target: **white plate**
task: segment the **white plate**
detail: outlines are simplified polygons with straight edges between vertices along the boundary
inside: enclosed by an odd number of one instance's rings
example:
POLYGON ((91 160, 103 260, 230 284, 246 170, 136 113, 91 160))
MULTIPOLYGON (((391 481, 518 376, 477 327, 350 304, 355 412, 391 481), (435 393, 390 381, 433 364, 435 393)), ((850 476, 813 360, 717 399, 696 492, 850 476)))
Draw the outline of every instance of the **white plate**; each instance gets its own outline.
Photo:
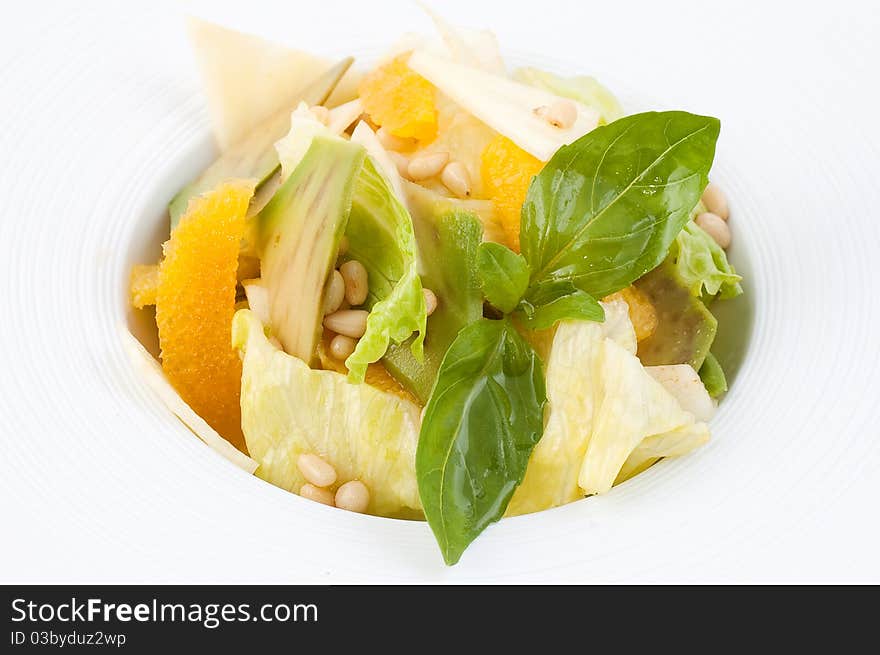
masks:
MULTIPOLYGON (((0 199, 0 299, 4 307, 0 324, 0 504, 6 537, 0 540, 0 582, 507 582, 880 580, 877 472, 880 468, 877 266, 880 234, 876 113, 877 12, 856 3, 838 3, 834 11, 737 3, 709 12, 704 2, 674 2, 629 4, 443 2, 443 11, 454 20, 495 29, 503 44, 529 61, 551 60, 616 81, 663 106, 719 115, 723 125, 715 175, 733 199, 734 259, 746 275, 746 299, 721 321, 743 337, 753 310, 753 328, 738 371, 713 426, 713 442, 695 455, 661 464, 607 495, 539 514, 500 522, 477 540, 454 569, 444 566, 427 525, 348 514, 310 503, 242 473, 207 449, 160 405, 126 361, 119 336, 129 317, 124 298, 128 265, 157 258, 163 208, 171 193, 212 156, 206 114, 174 8, 156 3, 37 3, 0 25, 0 199)), ((409 2, 321 3, 204 4, 216 18, 327 54, 376 51, 405 29, 427 29, 427 20, 409 2)))

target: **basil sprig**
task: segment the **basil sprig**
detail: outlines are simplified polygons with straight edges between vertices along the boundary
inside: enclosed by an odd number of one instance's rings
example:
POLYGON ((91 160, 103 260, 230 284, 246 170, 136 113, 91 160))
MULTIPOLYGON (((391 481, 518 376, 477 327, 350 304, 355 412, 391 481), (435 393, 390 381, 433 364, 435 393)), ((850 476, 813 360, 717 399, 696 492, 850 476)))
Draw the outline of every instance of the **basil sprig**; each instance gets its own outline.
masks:
POLYGON ((505 313, 513 312, 528 287, 529 282, 530 270, 524 258, 503 245, 492 242, 482 242, 479 247, 477 254, 477 271, 486 300, 493 306, 505 313))
POLYGON ((529 457, 543 430, 543 410, 546 398, 541 362, 534 351, 523 339, 508 319, 496 320, 481 319, 462 329, 445 356, 423 419, 416 457, 416 471, 423 508, 447 564, 455 564, 467 546, 491 523, 501 518, 516 488, 523 479, 529 457))
POLYGON ((463 328, 445 354, 424 415, 416 457, 417 476, 423 509, 448 564, 454 564, 471 541, 503 514, 516 487, 522 482, 531 452, 542 434, 546 399, 541 360, 516 329, 511 318, 531 329, 544 329, 564 319, 603 321, 605 315, 597 299, 627 286, 661 263, 707 184, 720 126, 718 119, 674 111, 637 114, 596 129, 570 145, 561 148, 532 181, 521 213, 521 256, 498 244, 482 243, 477 253, 477 270, 485 299, 505 316, 500 320, 481 319, 463 328))

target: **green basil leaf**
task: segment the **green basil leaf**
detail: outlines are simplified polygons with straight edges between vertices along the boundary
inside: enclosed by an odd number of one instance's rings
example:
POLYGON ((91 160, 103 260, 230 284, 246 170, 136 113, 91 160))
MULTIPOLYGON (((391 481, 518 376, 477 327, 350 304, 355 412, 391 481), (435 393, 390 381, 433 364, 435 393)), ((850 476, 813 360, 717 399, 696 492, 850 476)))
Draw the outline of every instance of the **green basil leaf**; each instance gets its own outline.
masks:
POLYGON ((477 268, 484 295, 491 305, 505 313, 512 312, 525 292, 529 281, 529 268, 524 258, 503 245, 492 242, 482 242, 479 247, 477 253, 477 268))
POLYGON ((713 160, 721 123, 716 119, 677 111, 635 114, 594 130, 558 151, 531 183, 521 216, 521 249, 530 267, 532 286, 563 278, 598 299, 625 287, 661 263, 703 192, 713 160))
POLYGON ((517 313, 526 327, 535 331, 551 327, 559 321, 568 319, 604 322, 604 310, 599 302, 587 293, 576 288, 570 280, 558 280, 530 288, 526 297, 520 302, 517 313))
POLYGON ((416 456, 416 470, 420 496, 426 518, 434 533, 447 565, 456 563, 467 546, 491 523, 501 518, 516 488, 522 482, 531 452, 541 436, 546 395, 541 362, 531 346, 525 342, 508 319, 496 321, 480 319, 461 330, 444 357, 431 397, 425 409, 416 456))

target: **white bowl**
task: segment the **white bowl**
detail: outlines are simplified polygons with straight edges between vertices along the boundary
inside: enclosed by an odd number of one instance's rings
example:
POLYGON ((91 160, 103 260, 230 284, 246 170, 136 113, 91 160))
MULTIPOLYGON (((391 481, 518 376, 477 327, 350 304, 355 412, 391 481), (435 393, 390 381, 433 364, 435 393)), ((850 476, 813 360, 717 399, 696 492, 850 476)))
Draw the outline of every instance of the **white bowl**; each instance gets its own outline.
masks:
MULTIPOLYGON (((0 243, 8 243, 0 285, 7 312, 0 328, 5 370, 0 388, 3 446, 0 482, 3 516, 22 535, 0 545, 0 580, 13 581, 167 582, 620 581, 805 579, 878 579, 878 529, 869 521, 878 489, 869 473, 880 461, 877 414, 867 390, 880 383, 876 361, 877 297, 859 287, 871 280, 880 231, 860 206, 876 206, 877 132, 860 133, 841 119, 834 123, 834 139, 821 130, 835 114, 819 100, 836 93, 857 126, 861 104, 830 73, 858 47, 877 50, 868 40, 827 45, 822 62, 809 59, 811 73, 790 71, 788 91, 780 91, 758 57, 771 51, 771 35, 756 27, 750 58, 713 63, 728 90, 706 83, 717 99, 700 98, 690 77, 707 80, 708 65, 688 58, 686 67, 663 67, 668 58, 688 53, 675 39, 707 26, 683 21, 668 26, 673 54, 658 50, 656 73, 641 72, 639 53, 620 48, 600 65, 550 67, 610 71, 643 96, 722 118, 722 135, 713 178, 726 188, 732 201, 733 261, 745 277, 746 296, 719 306, 722 355, 731 369, 732 385, 713 424, 713 442, 690 456, 661 463, 608 494, 538 514, 504 520, 485 531, 453 569, 444 566, 427 524, 343 513, 304 500, 243 473, 205 447, 161 405, 128 364, 119 335, 137 319, 126 303, 129 265, 158 259, 167 198, 213 158, 207 120, 173 14, 149 5, 123 10, 111 6, 84 9, 46 28, 35 15, 26 24, 43 31, 44 51, 0 60, 6 88, 36 90, 4 98, 0 186, 7 205, 0 227, 0 243), (780 116, 767 94, 772 88, 799 109, 780 116), (822 89, 807 85, 824 71, 822 89), (100 32, 110 13, 115 30, 100 32)), ((571 62, 611 51, 617 40, 599 30, 578 42, 576 25, 549 20, 531 26, 529 50, 544 48, 571 62)), ((368 41, 346 23, 336 44, 386 44, 414 15, 411 11, 374 20, 368 41)), ((514 7, 487 20, 512 47, 529 24, 529 15, 514 7)), ((312 24, 292 37, 313 48, 328 34, 312 24)), ((628 25, 627 39, 648 44, 648 26, 628 25)), ((722 33, 750 24, 744 13, 715 28, 722 33)), ((607 7, 609 26, 625 16, 622 8, 607 7)), ((330 24, 341 3, 329 3, 330 24)))

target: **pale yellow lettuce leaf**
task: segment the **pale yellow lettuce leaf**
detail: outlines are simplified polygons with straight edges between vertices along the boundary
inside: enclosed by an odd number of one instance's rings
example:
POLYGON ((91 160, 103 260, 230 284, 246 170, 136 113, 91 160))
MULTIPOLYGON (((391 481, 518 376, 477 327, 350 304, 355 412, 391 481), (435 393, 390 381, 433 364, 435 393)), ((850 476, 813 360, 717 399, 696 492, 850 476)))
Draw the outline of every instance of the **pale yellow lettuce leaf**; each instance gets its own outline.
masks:
POLYGON ((369 514, 396 515, 421 508, 415 472, 415 455, 420 425, 420 409, 413 403, 365 384, 349 385, 345 376, 333 371, 312 370, 300 360, 274 347, 266 337, 261 323, 250 310, 240 310, 233 320, 233 345, 242 355, 243 365, 241 399, 243 432, 251 455, 260 465, 256 475, 277 486, 297 494, 306 481, 297 467, 297 458, 304 453, 316 453, 336 468, 339 484, 354 479, 364 482, 370 490, 369 514))
POLYGON ((680 406, 676 398, 649 374, 635 355, 635 338, 626 303, 615 301, 604 304, 606 322, 568 321, 561 322, 552 337, 546 362, 546 384, 549 403, 545 418, 545 431, 533 453, 523 482, 514 495, 507 514, 531 513, 570 502, 584 496, 609 491, 625 465, 630 476, 655 462, 657 457, 683 454, 708 440, 708 428, 680 406))
POLYGON ((619 484, 631 478, 645 470, 662 458, 679 456, 684 455, 707 443, 710 437, 709 426, 701 421, 692 425, 684 426, 670 432, 645 438, 630 454, 617 476, 614 484, 619 484))

